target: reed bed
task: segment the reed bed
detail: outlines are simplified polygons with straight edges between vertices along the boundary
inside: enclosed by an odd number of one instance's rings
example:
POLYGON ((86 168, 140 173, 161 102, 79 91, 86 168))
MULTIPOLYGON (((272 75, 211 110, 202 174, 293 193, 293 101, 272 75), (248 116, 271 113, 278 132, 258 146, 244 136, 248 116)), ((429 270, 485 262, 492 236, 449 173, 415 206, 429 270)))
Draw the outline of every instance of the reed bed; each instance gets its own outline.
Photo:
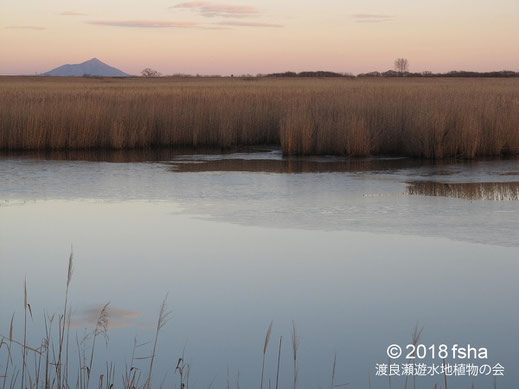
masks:
POLYGON ((206 147, 223 149, 242 146, 279 145, 285 155, 316 155, 329 154, 345 156, 393 155, 435 159, 450 158, 470 158, 519 154, 519 80, 513 79, 306 79, 172 78, 146 79, 11 77, 0 77, 0 150, 65 150, 106 149, 123 150, 165 147, 206 147))

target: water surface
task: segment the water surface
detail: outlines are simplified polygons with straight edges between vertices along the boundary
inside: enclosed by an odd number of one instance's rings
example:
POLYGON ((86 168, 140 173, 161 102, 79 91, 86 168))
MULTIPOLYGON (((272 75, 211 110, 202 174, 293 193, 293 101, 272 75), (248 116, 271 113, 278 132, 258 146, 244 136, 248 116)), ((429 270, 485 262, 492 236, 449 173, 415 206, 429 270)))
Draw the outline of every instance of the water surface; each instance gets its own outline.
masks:
MULTIPOLYGON (((336 384, 349 382, 351 387, 367 387, 370 374, 373 387, 387 387, 387 380, 374 376, 376 363, 387 363, 386 348, 390 343, 408 344, 416 323, 424 326, 422 344, 471 344, 489 348, 489 360, 503 364, 507 370, 498 387, 513 387, 519 380, 515 366, 519 360, 518 313, 519 204, 517 200, 518 160, 497 160, 434 164, 404 159, 283 158, 276 149, 225 154, 167 153, 126 157, 122 154, 42 156, 10 156, 0 159, 0 301, 3 313, 0 317, 0 335, 8 332, 11 312, 15 312, 15 332, 19 337, 23 306, 23 279, 27 277, 29 298, 35 318, 29 325, 35 339, 41 328, 40 313, 58 311, 62 303, 68 254, 72 243, 76 259, 70 297, 73 310, 73 328, 79 332, 92 325, 99 307, 109 301, 112 309, 109 348, 99 347, 100 355, 119 362, 129 358, 134 336, 143 342, 151 339, 160 303, 167 292, 171 319, 163 331, 159 348, 158 377, 169 369, 167 380, 172 380, 177 358, 183 351, 192 365, 191 384, 206 388, 215 376, 215 386, 225 386, 228 367, 233 387, 239 370, 241 387, 258 386, 265 332, 271 320, 275 321, 266 366, 266 379, 275 380, 277 345, 283 335, 281 387, 291 386, 290 329, 294 320, 299 338, 299 388, 328 387, 334 353, 338 354, 336 384)), ((431 387, 441 379, 418 379, 419 386, 431 387)), ((477 381, 481 387, 490 387, 493 378, 484 376, 477 381)), ((471 379, 452 379, 456 383, 470 388, 471 379)), ((403 380, 393 379, 393 387, 403 387, 403 380)))

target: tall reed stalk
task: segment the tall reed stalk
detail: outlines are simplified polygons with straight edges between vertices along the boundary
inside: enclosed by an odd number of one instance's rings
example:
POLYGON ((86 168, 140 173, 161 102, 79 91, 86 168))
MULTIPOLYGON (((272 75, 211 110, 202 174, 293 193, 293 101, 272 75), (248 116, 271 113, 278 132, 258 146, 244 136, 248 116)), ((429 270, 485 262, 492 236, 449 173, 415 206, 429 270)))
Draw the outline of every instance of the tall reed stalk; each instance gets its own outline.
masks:
POLYGON ((58 324, 59 324, 58 328, 59 332, 58 339, 58 360, 56 364, 56 371, 57 375, 58 389, 64 388, 66 387, 65 382, 66 377, 62 375, 62 360, 63 348, 64 344, 67 319, 68 299, 69 290, 70 284, 72 278, 73 270, 73 251, 71 248, 68 263, 66 282, 65 294, 63 310, 63 315, 59 319, 58 324))
POLYGON ((262 361, 261 378, 260 389, 263 389, 264 373, 264 372, 266 353, 270 339, 272 328, 273 323, 271 320, 271 322, 266 333, 264 344, 262 361))
POLYGON ((157 322, 154 340, 153 344, 153 348, 150 360, 148 371, 148 376, 146 384, 146 388, 149 389, 151 388, 151 381, 154 362, 156 354, 157 347, 159 335, 160 331, 166 323, 168 319, 170 312, 166 311, 166 304, 168 295, 166 295, 161 305, 157 322))
POLYGON ((292 340, 293 362, 293 389, 296 389, 297 387, 298 372, 297 363, 298 340, 295 323, 293 320, 292 325, 292 340))
POLYGON ((280 336, 278 351, 277 363, 276 380, 276 384, 275 389, 279 389, 279 382, 280 366, 281 354, 282 336, 280 336))

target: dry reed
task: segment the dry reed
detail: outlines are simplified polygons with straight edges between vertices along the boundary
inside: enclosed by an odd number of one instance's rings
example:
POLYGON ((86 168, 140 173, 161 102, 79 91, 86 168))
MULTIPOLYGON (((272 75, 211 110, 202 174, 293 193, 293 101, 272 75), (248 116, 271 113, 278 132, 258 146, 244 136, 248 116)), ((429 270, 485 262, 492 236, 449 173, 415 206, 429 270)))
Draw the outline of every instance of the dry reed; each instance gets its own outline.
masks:
POLYGON ((151 389, 151 381, 154 362, 156 355, 158 340, 160 331, 166 323, 171 312, 166 311, 166 304, 168 295, 166 295, 161 305, 157 322, 154 340, 152 354, 150 358, 149 368, 147 381, 146 385, 147 389, 151 389))
POLYGON ((286 155, 327 154, 356 156, 385 154, 438 159, 452 157, 471 158, 519 153, 519 80, 487 79, 270 79, 253 80, 237 79, 197 79, 167 78, 154 80, 134 79, 45 78, 31 77, 0 77, 0 150, 35 150, 130 149, 160 147, 212 147, 219 148, 271 144, 280 145, 286 155))
POLYGON ((334 354, 334 357, 332 371, 331 378, 330 389, 333 389, 335 385, 334 382, 335 382, 336 364, 336 354, 334 354))
POLYGON ((276 384, 275 389, 279 389, 279 382, 280 366, 281 352, 282 340, 282 336, 280 336, 278 351, 277 363, 276 380, 276 384))
POLYGON ((265 364, 266 353, 270 339, 272 328, 273 323, 271 320, 271 322, 266 333, 264 344, 262 361, 261 376, 260 389, 263 389, 264 374, 265 364))
POLYGON ((297 353, 299 344, 297 335, 296 330, 295 322, 293 320, 292 325, 292 331, 291 336, 292 340, 293 362, 293 389, 296 389, 297 385, 298 374, 297 363, 297 353))

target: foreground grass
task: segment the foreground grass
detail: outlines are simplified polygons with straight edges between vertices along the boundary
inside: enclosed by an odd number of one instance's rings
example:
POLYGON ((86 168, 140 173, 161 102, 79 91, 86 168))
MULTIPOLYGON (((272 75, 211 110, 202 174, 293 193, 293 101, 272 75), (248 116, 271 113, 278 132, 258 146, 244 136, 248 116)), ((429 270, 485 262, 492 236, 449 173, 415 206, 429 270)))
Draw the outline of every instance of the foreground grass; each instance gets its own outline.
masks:
MULTIPOLYGON (((122 369, 113 362, 104 361, 100 363, 96 354, 96 343, 104 339, 108 343, 108 331, 111 311, 108 302, 99 311, 95 326, 80 338, 75 334, 71 334, 71 309, 68 298, 73 271, 73 253, 69 257, 64 296, 63 311, 52 315, 44 313, 44 337, 38 345, 29 345, 27 323, 34 317, 28 296, 27 281, 24 286, 23 337, 17 340, 14 334, 14 314, 12 315, 8 335, 0 334, 0 388, 45 389, 86 389, 90 388, 109 389, 116 387, 128 389, 145 389, 169 387, 188 389, 191 366, 186 362, 182 353, 172 368, 177 382, 165 384, 167 374, 161 379, 153 370, 159 344, 159 334, 168 321, 170 313, 167 309, 167 294, 160 307, 152 341, 139 345, 135 339, 132 353, 129 363, 125 363, 122 369), (138 348, 151 344, 151 354, 145 357, 137 357, 138 348)), ((297 355, 298 339, 294 322, 292 332, 293 366, 293 389, 297 389, 298 367, 297 355)), ((265 367, 265 360, 270 341, 272 325, 271 321, 265 336, 261 366, 260 389, 264 389, 265 367)), ((279 389, 280 363, 282 337, 279 342, 275 388, 279 389)), ((331 389, 335 385, 335 358, 331 378, 331 389)), ((225 388, 230 389, 229 371, 227 371, 227 384, 225 388)), ((212 388, 214 380, 208 384, 208 389, 212 388)), ((238 372, 237 388, 240 389, 238 372)), ((269 379, 269 389, 272 383, 269 379)))
MULTIPOLYGON (((161 331, 168 321, 170 313, 167 309, 167 294, 161 304, 155 326, 152 341, 139 345, 135 338, 130 359, 122 366, 110 361, 99 361, 95 345, 104 339, 108 343, 108 331, 110 319, 110 307, 108 303, 99 309, 96 323, 92 329, 80 338, 71 332, 71 308, 68 298, 73 272, 73 256, 71 252, 69 259, 62 312, 55 314, 44 313, 44 336, 38 345, 29 344, 28 321, 33 319, 33 313, 28 295, 27 281, 24 285, 23 337, 17 340, 14 334, 14 314, 12 315, 8 334, 0 334, 0 388, 43 389, 86 389, 90 388, 107 389, 119 388, 130 389, 145 389, 171 387, 182 389, 189 389, 191 366, 185 359, 183 351, 175 363, 171 363, 171 369, 175 377, 175 381, 166 383, 167 371, 163 378, 153 371, 160 340, 161 331), (144 357, 138 357, 139 348, 151 344, 151 353, 144 357)), ((290 345, 291 375, 291 382, 288 388, 297 389, 299 385, 299 362, 298 358, 299 338, 294 321, 292 324, 290 345)), ((266 389, 265 361, 270 343, 273 323, 271 322, 266 331, 262 351, 258 389, 266 389)), ((268 379, 268 389, 280 389, 280 366, 283 338, 279 337, 279 343, 274 345, 277 357, 276 370, 268 379)), ((322 383, 332 389, 350 385, 336 382, 337 359, 335 354, 329 377, 322 383)), ((406 375, 403 389, 416 389, 416 375, 410 378, 406 375)), ((423 329, 417 325, 412 336, 412 343, 416 346, 419 342, 423 329)), ((445 386, 434 384, 434 389, 448 389, 447 374, 442 378, 445 386)), ((368 373, 367 388, 372 389, 371 373, 368 373)), ((235 388, 240 389, 240 374, 238 370, 235 388)), ((231 387, 228 367, 226 389, 231 387)), ((386 382, 389 388, 396 387, 389 378, 386 382)), ((216 376, 206 387, 210 389, 214 386, 216 376)), ((498 387, 494 376, 494 388, 498 387)))
POLYGON ((280 145, 285 155, 326 154, 358 156, 384 154, 438 159, 455 157, 470 158, 519 154, 519 79, 365 79, 184 79, 180 78, 148 79, 109 79, 21 77, 0 77, 0 150, 128 149, 158 147, 212 147, 221 148, 270 144, 280 145))

